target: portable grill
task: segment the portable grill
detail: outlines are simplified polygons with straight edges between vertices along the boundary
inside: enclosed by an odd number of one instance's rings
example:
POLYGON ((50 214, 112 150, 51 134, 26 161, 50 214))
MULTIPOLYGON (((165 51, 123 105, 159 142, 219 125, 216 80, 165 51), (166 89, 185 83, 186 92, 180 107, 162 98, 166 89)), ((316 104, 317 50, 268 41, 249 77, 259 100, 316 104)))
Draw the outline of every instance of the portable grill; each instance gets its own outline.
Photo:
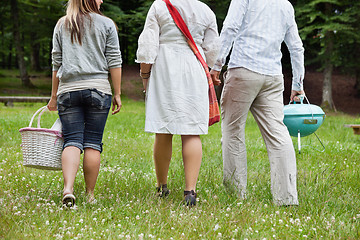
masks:
POLYGON ((305 95, 299 95, 300 103, 289 104, 284 106, 284 118, 283 123, 286 125, 291 136, 298 137, 298 145, 299 153, 301 153, 301 142, 300 138, 314 133, 320 142, 324 149, 326 149, 317 135, 316 135, 315 131, 320 127, 323 122, 325 118, 325 114, 323 110, 318 106, 309 103, 309 102, 305 95), (307 101, 307 105, 303 103, 305 97, 307 101))

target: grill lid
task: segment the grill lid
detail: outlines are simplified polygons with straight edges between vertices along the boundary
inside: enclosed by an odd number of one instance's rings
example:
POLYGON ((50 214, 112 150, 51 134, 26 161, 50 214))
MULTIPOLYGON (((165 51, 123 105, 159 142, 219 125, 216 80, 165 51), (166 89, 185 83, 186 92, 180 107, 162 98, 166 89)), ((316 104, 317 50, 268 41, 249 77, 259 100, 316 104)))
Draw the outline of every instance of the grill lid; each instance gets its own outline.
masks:
POLYGON ((310 116, 314 115, 321 116, 325 115, 324 111, 318 106, 317 105, 309 104, 305 104, 302 103, 298 104, 289 104, 284 106, 284 115, 287 116, 310 116))

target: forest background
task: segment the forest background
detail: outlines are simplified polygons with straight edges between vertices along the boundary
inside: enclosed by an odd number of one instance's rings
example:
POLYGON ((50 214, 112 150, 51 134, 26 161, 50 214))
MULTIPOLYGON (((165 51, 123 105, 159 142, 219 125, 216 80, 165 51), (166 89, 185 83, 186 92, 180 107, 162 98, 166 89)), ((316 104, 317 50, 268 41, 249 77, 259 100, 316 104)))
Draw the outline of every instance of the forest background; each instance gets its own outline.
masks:
MULTIPOLYGON (((290 0, 294 7, 299 30, 305 49, 305 62, 307 71, 322 73, 316 76, 317 85, 321 84, 322 94, 315 93, 313 99, 319 98, 319 103, 327 110, 334 110, 335 106, 333 98, 333 84, 334 75, 339 74, 343 76, 340 86, 344 87, 345 84, 351 84, 351 89, 347 88, 346 92, 340 94, 351 95, 356 100, 355 109, 352 109, 352 114, 358 108, 360 101, 360 1, 348 0, 290 0)), ((16 69, 24 87, 33 88, 30 72, 48 72, 49 77, 51 72, 51 54, 53 29, 58 19, 65 14, 67 0, 3 0, 0 9, 0 83, 3 75, 1 69, 16 69)), ((134 65, 138 37, 142 30, 148 10, 154 0, 105 0, 101 7, 103 13, 115 21, 119 29, 119 37, 123 60, 125 65, 134 65)), ((203 0, 216 14, 220 33, 223 21, 226 15, 230 0, 203 0)), ((291 79, 291 68, 289 55, 287 48, 283 46, 283 63, 285 75, 285 79, 291 79)), ((306 90, 310 91, 315 87, 309 86, 306 90)), ((348 101, 347 105, 354 101, 348 101)))

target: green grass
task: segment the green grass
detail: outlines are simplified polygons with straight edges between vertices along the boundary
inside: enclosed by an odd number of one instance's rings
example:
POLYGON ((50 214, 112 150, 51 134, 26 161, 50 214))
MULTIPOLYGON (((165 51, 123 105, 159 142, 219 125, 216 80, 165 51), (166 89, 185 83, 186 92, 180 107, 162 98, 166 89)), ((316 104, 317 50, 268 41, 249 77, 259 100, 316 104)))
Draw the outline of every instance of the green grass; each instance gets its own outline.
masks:
MULTIPOLYGON (((286 208, 273 205, 271 198, 269 164, 265 147, 254 119, 249 114, 246 131, 248 156, 248 198, 244 200, 237 199, 235 195, 225 191, 222 184, 221 130, 219 124, 212 126, 208 135, 202 137, 203 147, 203 160, 197 188, 199 200, 196 208, 188 209, 182 205, 184 182, 184 176, 181 155, 181 142, 179 136, 174 137, 173 157, 170 167, 168 184, 171 192, 167 199, 159 199, 155 197, 156 180, 152 156, 152 148, 155 135, 144 133, 144 103, 123 99, 123 108, 119 114, 109 117, 105 130, 101 169, 96 188, 97 203, 93 205, 85 204, 84 185, 81 168, 77 176, 75 190, 78 206, 76 210, 62 210, 61 199, 63 182, 61 172, 46 171, 26 168, 22 166, 21 139, 18 129, 27 126, 32 115, 42 104, 23 104, 17 103, 11 108, 0 105, 0 238, 7 239, 181 239, 352 239, 360 239, 360 135, 354 135, 351 129, 342 127, 345 124, 360 123, 360 118, 340 114, 327 116, 323 124, 316 132, 326 147, 325 152, 316 151, 322 147, 314 135, 302 138, 302 153, 297 155, 299 206, 286 208)), ((57 117, 57 113, 46 113, 42 119, 42 127, 50 127, 57 117)), ((295 146, 298 139, 293 138, 295 146)))

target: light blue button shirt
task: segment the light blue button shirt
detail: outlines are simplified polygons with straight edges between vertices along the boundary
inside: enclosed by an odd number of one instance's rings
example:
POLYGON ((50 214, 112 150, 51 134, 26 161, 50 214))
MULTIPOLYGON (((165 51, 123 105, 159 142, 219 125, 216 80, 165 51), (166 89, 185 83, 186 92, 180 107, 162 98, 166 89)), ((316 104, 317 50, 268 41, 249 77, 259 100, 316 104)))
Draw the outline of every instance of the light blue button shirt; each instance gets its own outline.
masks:
POLYGON ((266 75, 282 75, 282 71, 281 60, 282 56, 281 47, 282 41, 286 44, 290 53, 293 77, 292 84, 292 90, 298 91, 303 90, 304 68, 304 49, 298 31, 297 25, 295 21, 294 10, 292 4, 287 0, 232 0, 229 7, 228 13, 224 22, 220 37, 222 42, 222 46, 216 62, 213 69, 219 71, 225 63, 227 57, 232 47, 228 69, 232 68, 243 67, 255 72, 266 75))

